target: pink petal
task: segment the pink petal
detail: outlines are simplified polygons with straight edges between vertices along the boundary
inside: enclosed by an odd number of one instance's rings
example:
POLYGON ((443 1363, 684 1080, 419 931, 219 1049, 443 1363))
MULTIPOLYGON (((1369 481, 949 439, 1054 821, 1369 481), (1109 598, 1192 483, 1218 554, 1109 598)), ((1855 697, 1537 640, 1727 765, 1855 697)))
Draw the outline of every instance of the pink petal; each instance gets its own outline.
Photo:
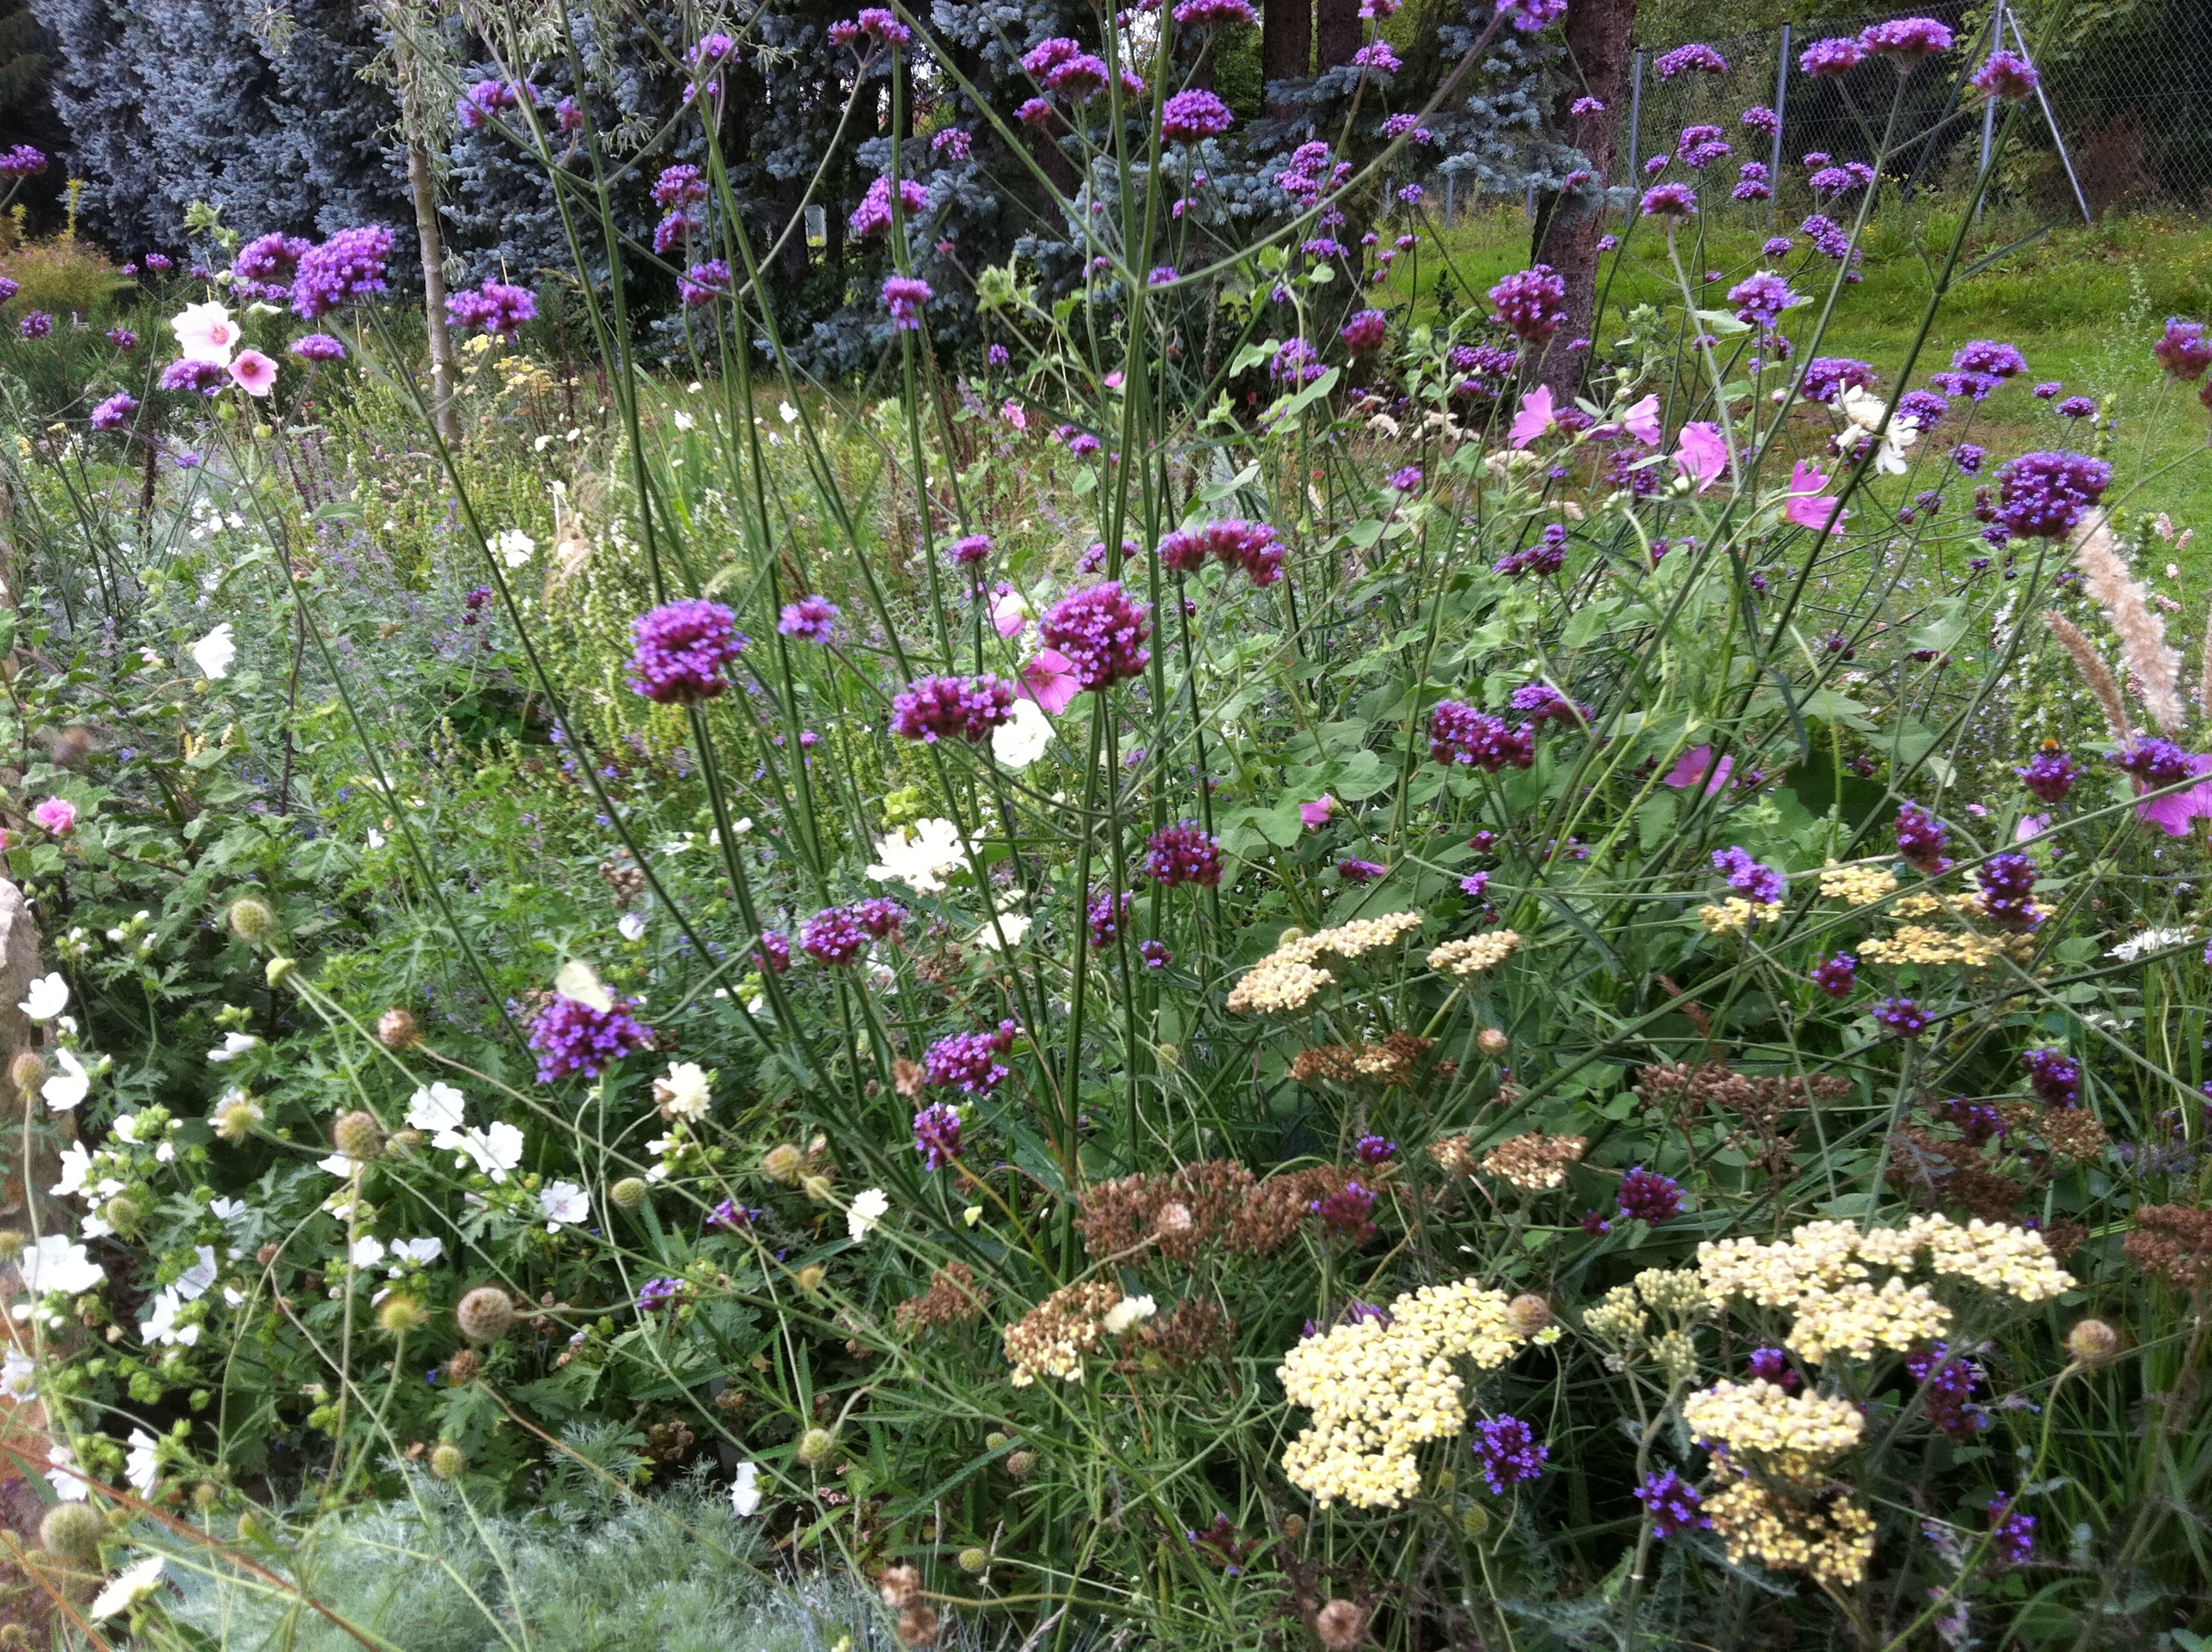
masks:
POLYGON ((1330 794, 1324 794, 1319 799, 1302 804, 1300 809, 1302 821, 1309 829, 1323 826, 1331 817, 1336 807, 1335 799, 1330 794))
POLYGON ((1042 649, 1024 671, 1022 692, 1050 715, 1065 714, 1080 689, 1070 659, 1054 649, 1042 649))
POLYGON ((1659 420, 1659 398, 1654 392, 1631 406, 1624 416, 1624 427, 1631 436, 1644 446, 1657 446, 1662 438, 1659 420))
POLYGON ((1511 447, 1524 448, 1547 430, 1554 422, 1553 399, 1549 386, 1539 385, 1523 397, 1521 408, 1511 426, 1509 440, 1511 447))
POLYGON ((1685 751, 1662 783, 1679 790, 1691 787, 1712 770, 1711 780, 1704 789, 1708 796, 1716 794, 1727 784, 1734 766, 1733 757, 1722 757, 1717 770, 1713 768, 1713 747, 1710 744, 1705 744, 1685 751))

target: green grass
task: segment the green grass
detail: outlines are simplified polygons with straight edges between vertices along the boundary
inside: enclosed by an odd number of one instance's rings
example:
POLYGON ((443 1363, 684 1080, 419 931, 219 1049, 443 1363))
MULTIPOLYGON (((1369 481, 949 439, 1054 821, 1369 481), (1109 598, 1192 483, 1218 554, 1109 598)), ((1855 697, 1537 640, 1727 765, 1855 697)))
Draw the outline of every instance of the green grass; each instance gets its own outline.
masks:
MULTIPOLYGON (((2100 451, 2115 462, 2124 492, 2212 533, 2212 420, 2191 391, 2163 380, 2149 349, 2166 315, 2212 319, 2212 226, 2144 216, 2047 229, 1993 215, 1970 234, 1959 268, 1974 272, 1954 283, 1911 376, 1917 386, 1970 338, 2007 339, 2026 354, 2031 372, 1996 392, 1978 413, 1974 439, 1999 454, 2033 446, 2089 445, 2089 432, 2069 427, 2030 393, 2033 382, 2058 380, 2071 392, 2112 398, 2112 422, 2100 451)), ((1864 282, 1845 288, 1816 353, 1869 361, 1891 385, 1920 326, 1958 223, 1954 210, 1933 203, 1892 209, 1875 221, 1865 238, 1864 282)), ((1529 261, 1528 221, 1513 210, 1468 218, 1422 248, 1418 267, 1388 289, 1399 299, 1418 283, 1420 313, 1434 314, 1440 276, 1462 302, 1529 261)), ((1680 305, 1663 236, 1647 223, 1604 262, 1600 340, 1620 337, 1622 318, 1636 304, 1680 305)), ((1764 214, 1733 209, 1704 222, 1683 244, 1684 264, 1693 282, 1710 270, 1723 277, 1698 295, 1708 305, 1747 273, 1768 264, 1759 248, 1769 232, 1764 214)), ((1780 263, 1814 301, 1790 314, 1785 326, 1802 345, 1809 338, 1835 266, 1818 258, 1808 268, 1802 249, 1780 263)), ((2198 556, 2191 589, 2212 586, 2212 568, 2198 556)), ((1949 420, 1933 437, 1937 452, 1948 446, 1953 427, 1949 420)))

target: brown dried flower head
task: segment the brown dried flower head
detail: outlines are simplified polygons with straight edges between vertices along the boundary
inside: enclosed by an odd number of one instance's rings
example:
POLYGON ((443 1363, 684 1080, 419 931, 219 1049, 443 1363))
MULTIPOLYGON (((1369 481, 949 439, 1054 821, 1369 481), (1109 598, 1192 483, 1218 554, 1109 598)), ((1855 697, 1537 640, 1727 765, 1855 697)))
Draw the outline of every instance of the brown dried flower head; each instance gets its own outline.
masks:
POLYGON ((1329 1652, 1348 1652, 1365 1637, 1366 1613, 1352 1600, 1340 1597, 1329 1600, 1317 1612, 1314 1620, 1315 1632, 1329 1652))
POLYGON ((1480 1162, 1480 1169, 1528 1191, 1547 1191, 1558 1187, 1565 1181, 1568 1166, 1580 1161, 1588 1145, 1587 1137, 1552 1135, 1538 1131, 1514 1138, 1493 1148, 1480 1162))

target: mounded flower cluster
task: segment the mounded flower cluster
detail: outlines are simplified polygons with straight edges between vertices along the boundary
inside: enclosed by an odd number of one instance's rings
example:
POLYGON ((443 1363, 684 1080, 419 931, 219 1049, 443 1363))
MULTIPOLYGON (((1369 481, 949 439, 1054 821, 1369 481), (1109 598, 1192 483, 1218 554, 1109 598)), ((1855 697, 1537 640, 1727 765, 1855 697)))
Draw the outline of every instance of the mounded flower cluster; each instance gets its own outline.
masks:
POLYGON ((1327 954, 1352 959, 1394 944, 1420 928, 1423 920, 1419 913, 1400 912, 1370 919, 1357 919, 1336 927, 1287 938, 1237 982, 1228 996, 1227 1008, 1237 1013, 1271 1013, 1302 1008, 1335 978, 1328 970, 1314 968, 1314 960, 1327 954))
POLYGON ((1465 1357, 1484 1370, 1499 1369, 1531 1339, 1516 1326, 1507 1296, 1468 1280, 1401 1295, 1376 1318, 1363 1318, 1303 1341, 1287 1352, 1279 1372, 1288 1402, 1312 1411, 1314 1422, 1285 1448, 1283 1467, 1289 1478, 1325 1508, 1341 1499, 1358 1508, 1395 1508, 1419 1491, 1416 1450, 1425 1441, 1460 1436, 1467 1424, 1462 1381, 1451 1362, 1465 1357))

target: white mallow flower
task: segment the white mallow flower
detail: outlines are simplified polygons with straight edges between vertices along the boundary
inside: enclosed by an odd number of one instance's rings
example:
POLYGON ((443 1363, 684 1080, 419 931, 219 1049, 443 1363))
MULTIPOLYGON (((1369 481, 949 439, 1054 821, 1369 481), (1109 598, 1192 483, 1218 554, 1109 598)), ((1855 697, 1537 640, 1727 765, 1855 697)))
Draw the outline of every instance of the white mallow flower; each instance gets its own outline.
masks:
POLYGON ((733 1513, 739 1518, 750 1518, 757 1512, 763 1498, 759 1482, 760 1473, 757 1462, 749 1461, 738 1464, 731 1491, 731 1501, 733 1513))
POLYGON ((963 865, 966 858, 957 825, 947 818, 927 818, 915 823, 911 839, 901 829, 878 839, 875 850, 878 861, 866 867, 866 875, 874 882, 905 882, 917 895, 939 893, 946 887, 940 875, 963 865))
POLYGON ((125 1477, 142 1497, 150 1496, 158 1476, 158 1443, 155 1438, 143 1429, 134 1429, 130 1436, 125 1477))
POLYGON ((212 1063, 226 1063, 260 1046, 263 1042, 258 1036, 231 1031, 225 1034, 222 1047, 208 1052, 207 1060, 212 1063))
POLYGON ((153 1298, 149 1317, 140 1323, 139 1329, 143 1342, 164 1345, 196 1346, 203 1327, 198 1325, 178 1326, 177 1320, 185 1303, 174 1287, 164 1287, 153 1298))
POLYGON ((580 1224, 589 1219, 591 1203, 589 1193, 580 1185, 566 1181, 555 1181, 544 1187, 538 1196, 540 1208, 547 1218, 546 1230, 549 1233, 557 1231, 561 1226, 580 1224))
POLYGON ((535 540, 519 529, 509 528, 495 535, 490 543, 490 548, 509 570, 519 569, 527 565, 537 549, 535 540))
POLYGON ((105 1586, 92 1603, 91 1618, 97 1622, 122 1613, 159 1592, 165 1563, 163 1558, 156 1554, 131 1567, 105 1586))
POLYGON ((642 938, 647 932, 647 921, 642 914, 633 911, 623 913, 617 921, 617 931, 623 939, 635 942, 642 938))
POLYGON ((712 1102, 711 1076, 696 1062, 673 1062, 665 1075, 653 1084, 655 1099, 672 1118, 694 1121, 708 1115, 712 1102))
POLYGON ((459 1129, 465 1120, 465 1096, 455 1087, 440 1081, 416 1090, 410 1097, 406 1119, 410 1128, 439 1133, 459 1129))
POLYGON ((60 1198, 79 1195, 89 1196, 90 1151, 82 1142, 71 1142, 62 1151, 59 1161, 63 1178, 50 1189, 51 1195, 60 1198))
POLYGON ((1137 1297, 1125 1297, 1113 1305, 1103 1317, 1103 1327, 1109 1334, 1119 1335, 1142 1321, 1153 1317, 1157 1312, 1157 1301, 1151 1294, 1137 1297))
MULTIPOLYGON (((1887 398, 1860 386, 1848 386, 1840 390, 1835 406, 1846 423, 1836 438, 1838 449, 1847 455, 1874 435, 1887 410, 1887 398)), ((1919 432, 1917 421, 1901 416, 1890 418, 1875 465, 1883 474, 1904 474, 1908 467, 1905 453, 1917 441, 1919 432)))
POLYGON ((504 1182, 509 1171, 519 1166, 526 1142, 520 1129, 503 1121, 495 1121, 486 1128, 449 1133, 434 1139, 434 1145, 465 1153, 475 1160, 477 1169, 495 1181, 504 1182))
POLYGON ((180 1276, 175 1286, 179 1293, 185 1301, 197 1300, 212 1288, 218 1276, 218 1266, 215 1250, 211 1244, 197 1247, 198 1261, 180 1276))
POLYGON ((333 1175, 342 1178, 349 1178, 364 1167, 364 1162, 356 1160, 341 1153, 334 1153, 318 1162, 318 1168, 333 1175))
POLYGON ((1012 720, 995 727, 991 735, 993 753, 1006 768, 1018 771, 1026 768, 1042 756, 1054 735, 1050 718, 1035 701, 1019 697, 1013 701, 1012 720))
POLYGON ((354 1267, 363 1270, 374 1267, 385 1260, 387 1253, 383 1242, 373 1236, 365 1236, 356 1239, 349 1250, 349 1261, 354 1267))
POLYGON ((2127 963, 2132 963, 2147 955, 2185 944, 2194 938, 2192 932, 2185 928, 2154 927, 2146 929, 2122 941, 2109 950, 2106 956, 2127 963))
POLYGON ((1004 913, 981 927, 973 938, 974 944, 987 950, 1001 951, 1001 937, 1004 944, 1003 950, 1010 951, 1018 946, 1032 925, 1033 919, 1019 914, 1004 913))
POLYGON ((236 659, 237 650, 232 625, 226 622, 217 625, 192 646, 190 652, 195 665, 204 677, 210 680, 225 679, 236 659))
POLYGON ((779 416, 787 425, 794 423, 799 419, 799 410, 789 402, 786 401, 779 403, 778 411, 779 416))
POLYGON ((856 1242, 863 1242, 881 1222, 889 1211, 890 1204, 887 1194, 880 1187, 870 1187, 855 1195, 848 1212, 848 1235, 856 1242))
POLYGON ((211 362, 228 367, 242 331, 224 305, 212 301, 188 306, 169 323, 177 338, 182 359, 211 362))
POLYGON ((50 1109, 66 1112, 80 1105, 87 1098, 92 1084, 91 1075, 74 1051, 64 1045, 54 1051, 59 1070, 45 1079, 40 1092, 50 1109))
POLYGON ((440 1260, 443 1253, 442 1239, 436 1236, 396 1240, 390 1248, 390 1255, 396 1265, 392 1271, 394 1278, 404 1271, 404 1264, 411 1263, 419 1266, 427 1266, 440 1260))
POLYGON ((20 1276, 26 1291, 36 1297, 55 1291, 72 1297, 88 1291, 105 1280, 104 1268, 89 1260, 83 1244, 72 1242, 64 1235, 49 1234, 41 1236, 34 1248, 26 1251, 19 1260, 20 1276))
POLYGON ((36 1394, 36 1364, 12 1341, 6 1348, 3 1360, 0 1360, 0 1394, 19 1402, 33 1400, 36 1394))
POLYGON ((76 1462, 72 1448, 65 1443, 55 1442, 49 1445, 47 1453, 51 1465, 45 1473, 58 1497, 65 1501, 88 1501, 89 1497, 89 1487, 86 1481, 72 1472, 76 1462))
POLYGON ((58 971, 33 981, 18 1008, 32 1022, 43 1023, 60 1014, 68 1005, 70 995, 67 981, 58 971))
POLYGON ((247 1213, 249 1207, 241 1200, 219 1196, 210 1201, 209 1209, 219 1220, 228 1224, 247 1213))
POLYGON ((675 428, 680 431, 689 431, 695 428, 696 421, 692 416, 687 412, 678 410, 672 414, 672 420, 675 428))

